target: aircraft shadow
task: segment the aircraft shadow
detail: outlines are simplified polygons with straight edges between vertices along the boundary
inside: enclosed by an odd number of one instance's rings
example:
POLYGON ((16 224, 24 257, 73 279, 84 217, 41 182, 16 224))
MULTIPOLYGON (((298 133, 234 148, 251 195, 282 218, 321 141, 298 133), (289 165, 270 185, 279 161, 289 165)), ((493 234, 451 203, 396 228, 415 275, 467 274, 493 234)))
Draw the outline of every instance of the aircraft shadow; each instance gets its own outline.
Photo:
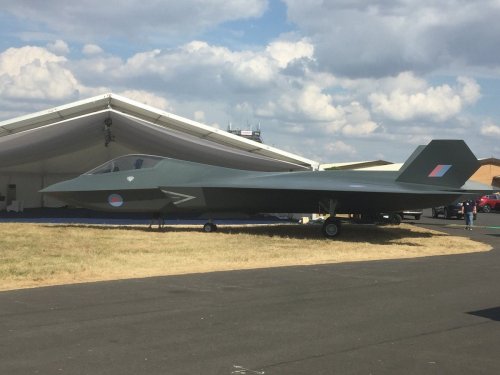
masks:
MULTIPOLYGON (((367 243, 374 244, 389 244, 401 239, 407 239, 411 238, 420 239, 435 237, 446 236, 446 234, 423 232, 416 232, 403 227, 366 225, 343 225, 342 232, 338 238, 329 241, 336 242, 367 243)), ((268 237, 277 237, 285 239, 320 240, 328 241, 322 234, 320 225, 282 224, 276 225, 219 225, 216 233, 234 235, 241 234, 268 237)), ((150 228, 142 226, 123 226, 101 225, 71 224, 65 225, 50 225, 50 227, 56 227, 91 228, 95 230, 103 230, 137 231, 155 233, 197 233, 202 232, 201 225, 186 226, 168 225, 160 229, 156 227, 150 228)), ((206 233, 207 237, 214 234, 206 233)))
POLYGON ((482 310, 468 312, 468 314, 481 317, 495 321, 500 321, 500 307, 492 307, 494 308, 490 308, 482 310))
POLYGON ((321 231, 321 226, 317 225, 275 225, 277 226, 239 227, 222 227, 218 230, 222 233, 257 235, 267 237, 277 237, 289 239, 318 240, 323 240, 337 242, 365 243, 378 244, 387 244, 399 239, 406 238, 429 238, 435 236, 435 234, 414 232, 405 228, 368 225, 343 225, 342 232, 335 240, 329 240, 324 237, 321 231))

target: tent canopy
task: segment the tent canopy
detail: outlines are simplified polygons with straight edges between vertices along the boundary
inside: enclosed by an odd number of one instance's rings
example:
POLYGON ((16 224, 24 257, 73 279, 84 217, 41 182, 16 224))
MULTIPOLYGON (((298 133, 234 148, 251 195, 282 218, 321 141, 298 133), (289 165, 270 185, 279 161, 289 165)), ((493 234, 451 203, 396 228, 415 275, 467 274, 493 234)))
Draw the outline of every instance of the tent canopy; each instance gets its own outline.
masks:
POLYGON ((129 153, 144 153, 234 168, 267 171, 305 170, 318 167, 318 163, 284 151, 237 136, 221 130, 150 107, 113 94, 106 94, 100 96, 44 111, 6 121, 0 123, 0 172, 16 172, 60 174, 82 173, 112 158, 129 153), (106 137, 111 135, 113 140, 106 145, 106 137), (110 124, 107 131, 105 123, 110 124))

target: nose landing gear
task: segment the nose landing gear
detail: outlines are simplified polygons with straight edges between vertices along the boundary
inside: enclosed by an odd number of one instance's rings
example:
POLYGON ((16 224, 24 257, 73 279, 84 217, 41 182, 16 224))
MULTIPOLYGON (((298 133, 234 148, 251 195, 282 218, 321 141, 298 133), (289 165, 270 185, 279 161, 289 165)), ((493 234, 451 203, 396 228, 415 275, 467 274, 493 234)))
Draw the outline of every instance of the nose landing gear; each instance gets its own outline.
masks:
POLYGON ((209 222, 205 224, 204 223, 203 230, 205 233, 209 233, 217 231, 217 225, 214 224, 210 222, 209 222))

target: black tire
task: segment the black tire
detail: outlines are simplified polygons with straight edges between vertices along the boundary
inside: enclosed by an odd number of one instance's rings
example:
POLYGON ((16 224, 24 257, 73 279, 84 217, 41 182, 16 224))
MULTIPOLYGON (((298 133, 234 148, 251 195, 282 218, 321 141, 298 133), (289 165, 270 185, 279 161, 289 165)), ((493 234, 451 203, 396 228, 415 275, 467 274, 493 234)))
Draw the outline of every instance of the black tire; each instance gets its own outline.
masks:
POLYGON ((444 210, 444 216, 446 219, 450 219, 451 217, 449 214, 448 210, 446 207, 444 210))
POLYGON ((203 230, 206 234, 207 233, 215 232, 217 230, 217 226, 215 224, 211 223, 207 223, 203 226, 203 230))
POLYGON ((393 214, 392 216, 391 214, 390 223, 392 225, 400 225, 402 221, 402 219, 401 215, 397 214, 393 214))
POLYGON ((438 213, 436 209, 434 208, 432 208, 432 217, 434 218, 438 218, 438 213))
POLYGON ((415 220, 420 220, 421 219, 421 215, 416 215, 414 216, 415 220))
POLYGON ((482 211, 485 213, 489 213, 491 212, 491 208, 490 205, 487 204, 482 207, 482 211))
POLYGON ((341 232, 341 224, 340 220, 333 218, 329 217, 331 218, 326 219, 324 223, 323 222, 322 231, 323 235, 327 238, 332 239, 338 236, 341 232))

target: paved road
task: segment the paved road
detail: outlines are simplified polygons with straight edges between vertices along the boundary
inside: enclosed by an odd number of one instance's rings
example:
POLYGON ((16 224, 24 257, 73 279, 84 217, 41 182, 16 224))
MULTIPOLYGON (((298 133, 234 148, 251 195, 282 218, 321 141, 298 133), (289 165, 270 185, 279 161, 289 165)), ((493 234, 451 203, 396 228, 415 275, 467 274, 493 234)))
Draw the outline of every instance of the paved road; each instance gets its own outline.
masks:
MULTIPOLYGON (((488 253, 403 260, 229 272, 52 287, 0 293, 0 374, 305 374, 500 374, 500 230, 495 228, 500 215, 479 216, 477 224, 482 227, 470 233, 456 227, 444 227, 445 231, 474 237, 491 243, 496 249, 488 253)), ((418 223, 438 229, 447 223, 457 222, 424 218, 418 223)))
POLYGON ((441 217, 434 219, 430 209, 423 210, 423 214, 421 220, 417 221, 409 219, 404 222, 410 222, 421 226, 446 232, 453 235, 466 236, 481 241, 490 243, 494 246, 498 245, 500 251, 500 242, 495 241, 495 238, 500 238, 500 211, 495 211, 491 213, 484 213, 480 212, 477 214, 477 218, 474 222, 474 228, 472 232, 465 231, 465 220, 463 219, 459 220, 455 218, 449 219, 445 219, 441 217))

